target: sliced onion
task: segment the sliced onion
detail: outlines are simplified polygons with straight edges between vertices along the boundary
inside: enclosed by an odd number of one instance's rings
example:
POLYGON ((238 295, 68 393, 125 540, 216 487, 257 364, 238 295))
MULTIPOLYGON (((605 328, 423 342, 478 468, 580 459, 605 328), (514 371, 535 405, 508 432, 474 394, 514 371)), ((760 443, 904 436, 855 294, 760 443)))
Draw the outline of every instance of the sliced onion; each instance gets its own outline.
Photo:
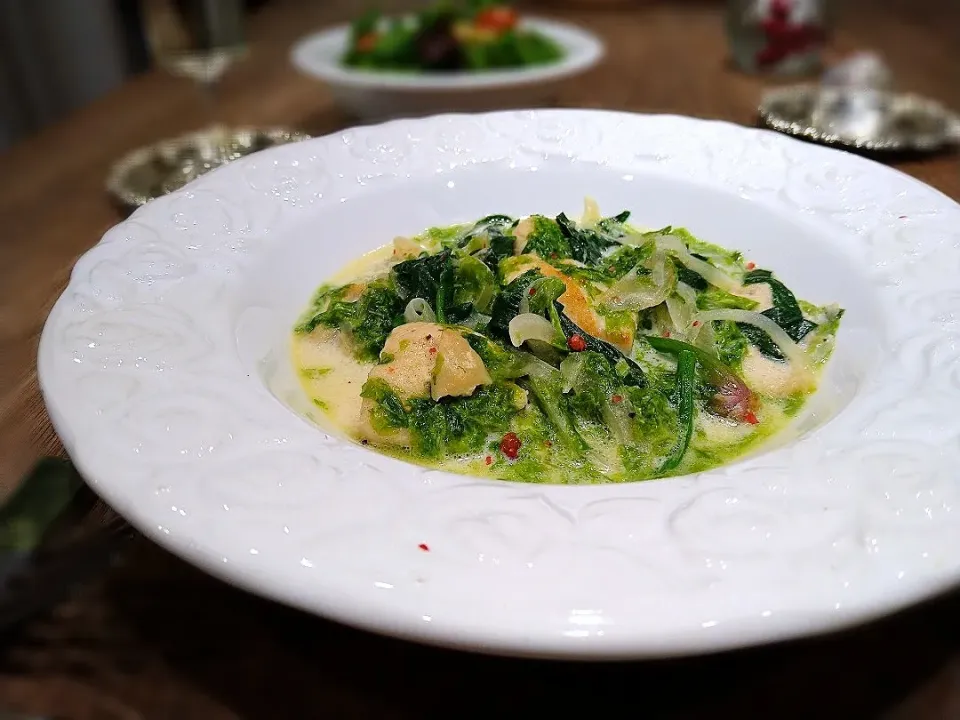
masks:
POLYGON ((525 313, 515 316, 509 323, 508 329, 510 340, 514 347, 518 347, 528 340, 538 340, 552 345, 555 338, 556 332, 551 322, 541 316, 531 313, 525 313))
POLYGON ((749 324, 757 327, 767 333, 789 362, 809 373, 809 366, 806 353, 797 343, 793 341, 781 327, 768 317, 758 312, 735 309, 719 309, 699 313, 696 318, 704 323, 715 321, 729 321, 749 324))
POLYGON ((716 352, 716 341, 712 323, 700 321, 699 324, 692 328, 690 339, 692 344, 701 349, 710 352, 716 352))
POLYGON ((696 313, 696 292, 686 284, 678 282, 674 295, 667 298, 665 302, 670 318, 675 330, 684 336, 688 335, 692 327, 693 320, 696 313))
POLYGON ((691 326, 693 314, 689 305, 675 295, 667 298, 665 302, 670 319, 673 326, 673 332, 682 336, 686 337, 691 326))
POLYGON ((407 323, 418 322, 435 322, 436 316, 429 303, 424 298, 413 298, 408 303, 404 311, 404 317, 407 323))
POLYGON ((692 256, 683 242, 677 237, 666 235, 658 235, 655 241, 658 247, 669 251, 684 265, 690 270, 699 274, 709 283, 729 292, 742 289, 740 283, 722 271, 710 264, 692 256))
POLYGON ((651 259, 651 275, 638 275, 635 269, 628 273, 604 293, 600 301, 616 310, 641 310, 660 305, 673 293, 676 286, 676 273, 672 263, 666 262, 666 256, 662 254, 651 259))
POLYGON ((691 308, 696 308, 697 302, 697 294, 695 290, 684 282, 678 282, 676 288, 675 292, 683 299, 685 303, 691 306, 691 308))
POLYGON ((459 324, 474 330, 488 322, 492 317, 481 313, 474 310, 467 318, 459 324))
POLYGON ((562 388, 564 393, 569 393, 575 385, 584 361, 584 356, 580 353, 571 353, 560 363, 560 370, 563 380, 563 384, 562 388))
POLYGON ((584 211, 582 215, 580 223, 581 227, 592 227, 602 218, 598 204, 592 197, 586 197, 584 204, 584 211))

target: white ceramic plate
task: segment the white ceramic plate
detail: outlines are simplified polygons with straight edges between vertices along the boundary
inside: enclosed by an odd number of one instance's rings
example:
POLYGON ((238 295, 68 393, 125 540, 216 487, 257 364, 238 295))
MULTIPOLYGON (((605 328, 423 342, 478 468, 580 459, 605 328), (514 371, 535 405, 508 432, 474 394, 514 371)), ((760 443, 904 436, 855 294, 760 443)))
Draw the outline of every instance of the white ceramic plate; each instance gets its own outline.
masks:
POLYGON ((80 259, 44 330, 39 353, 40 383, 55 427, 77 465, 96 491, 149 537, 198 566, 243 588, 352 625, 420 641, 497 653, 556 657, 631 658, 704 652, 816 633, 860 622, 933 594, 960 578, 960 369, 960 205, 903 174, 863 159, 764 131, 684 118, 580 111, 533 111, 394 122, 273 149, 237 161, 139 210, 80 259), (775 271, 802 297, 847 308, 834 358, 809 411, 778 447, 717 471, 662 481, 585 487, 512 484, 427 471, 326 434, 302 418, 307 406, 295 383, 288 355, 289 330, 317 285, 348 260, 399 235, 493 213, 576 212, 588 193, 610 212, 631 209, 637 222, 655 227, 678 223, 775 271))
POLYGON ((415 116, 443 112, 473 112, 486 109, 510 107, 531 107, 548 99, 563 80, 586 71, 598 63, 604 55, 603 43, 594 35, 574 25, 536 18, 526 18, 522 26, 548 36, 563 48, 565 55, 560 61, 548 65, 496 71, 407 74, 369 71, 344 67, 339 60, 348 45, 349 27, 344 25, 310 35, 297 43, 291 51, 291 62, 302 72, 325 82, 332 92, 336 101, 348 111, 365 120, 415 116))

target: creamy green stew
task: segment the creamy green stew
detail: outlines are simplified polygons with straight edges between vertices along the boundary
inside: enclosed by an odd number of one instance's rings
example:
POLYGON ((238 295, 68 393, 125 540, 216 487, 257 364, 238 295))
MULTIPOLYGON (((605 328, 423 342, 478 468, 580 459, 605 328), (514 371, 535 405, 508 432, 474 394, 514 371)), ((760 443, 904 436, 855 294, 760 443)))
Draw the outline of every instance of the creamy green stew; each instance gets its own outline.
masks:
POLYGON ((582 218, 492 215, 475 222, 404 237, 360 259, 319 290, 295 327, 293 355, 304 388, 325 419, 361 443, 423 465, 468 474, 528 482, 577 483, 624 482, 684 474, 712 468, 748 453, 787 425, 814 390, 833 349, 842 309, 801 301, 770 271, 673 226, 645 232, 630 224, 628 212, 605 218, 588 198, 582 218))

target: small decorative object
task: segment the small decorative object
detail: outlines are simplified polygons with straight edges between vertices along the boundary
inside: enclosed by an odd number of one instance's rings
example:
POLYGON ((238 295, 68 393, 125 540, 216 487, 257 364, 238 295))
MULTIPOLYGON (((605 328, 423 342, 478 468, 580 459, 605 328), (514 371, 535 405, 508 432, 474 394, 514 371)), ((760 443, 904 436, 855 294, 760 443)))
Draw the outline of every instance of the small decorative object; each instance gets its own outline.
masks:
POLYGON ((826 71, 822 80, 819 95, 812 113, 812 124, 851 143, 861 138, 877 137, 890 113, 892 97, 892 79, 890 71, 877 54, 864 52, 856 54, 826 71))
POLYGON ((824 0, 728 0, 727 31, 733 60, 739 69, 752 73, 767 73, 784 76, 810 74, 820 67, 822 49, 827 36, 827 20, 824 0))
POLYGON ((216 127, 162 141, 133 151, 116 163, 108 176, 107 191, 125 211, 130 212, 149 201, 176 190, 204 173, 231 161, 269 147, 307 139, 309 135, 281 128, 264 129, 216 127))
POLYGON ((873 153, 906 152, 935 152, 952 145, 960 145, 960 117, 933 100, 911 94, 894 92, 890 87, 889 73, 874 61, 859 57, 854 64, 836 68, 826 76, 824 85, 803 84, 774 89, 765 94, 758 110, 761 122, 771 129, 818 143, 873 153))

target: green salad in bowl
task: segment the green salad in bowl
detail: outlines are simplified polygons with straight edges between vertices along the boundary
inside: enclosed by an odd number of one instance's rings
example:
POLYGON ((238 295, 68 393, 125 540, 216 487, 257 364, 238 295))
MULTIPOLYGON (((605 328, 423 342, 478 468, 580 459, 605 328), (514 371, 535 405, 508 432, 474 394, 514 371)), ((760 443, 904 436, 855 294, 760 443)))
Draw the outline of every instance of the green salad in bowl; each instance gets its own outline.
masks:
POLYGON ((381 71, 422 72, 478 71, 529 67, 559 62, 565 53, 559 44, 542 32, 524 25, 517 10, 509 4, 487 0, 471 0, 462 3, 439 2, 413 15, 388 17, 375 10, 368 11, 352 24, 347 48, 342 57, 342 64, 346 67, 381 71))

